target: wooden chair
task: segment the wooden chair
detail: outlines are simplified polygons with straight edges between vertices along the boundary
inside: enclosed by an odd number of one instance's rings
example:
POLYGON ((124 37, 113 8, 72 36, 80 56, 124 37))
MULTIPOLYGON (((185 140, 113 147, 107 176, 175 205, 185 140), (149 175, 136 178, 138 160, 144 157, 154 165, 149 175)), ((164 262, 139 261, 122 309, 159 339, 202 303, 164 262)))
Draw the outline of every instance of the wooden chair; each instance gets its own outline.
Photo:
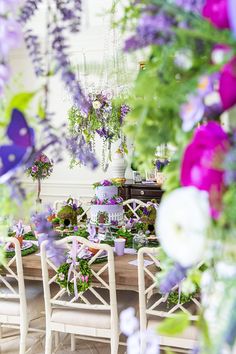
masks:
MULTIPOLYGON (((147 205, 147 204, 137 199, 130 199, 123 202, 123 205, 125 209, 125 211, 130 211, 132 213, 132 217, 136 219, 139 219, 139 216, 137 212, 143 208, 148 206, 147 205)), ((126 221, 128 219, 126 215, 125 216, 126 221)))
MULTIPOLYGON (((88 262, 92 272, 92 282, 88 289, 83 292, 79 292, 78 297, 74 296, 69 296, 65 288, 59 288, 55 295, 52 295, 50 288, 56 281, 56 274, 57 268, 46 254, 46 247, 47 241, 44 241, 41 246, 41 258, 45 300, 46 316, 46 343, 45 354, 51 354, 52 348, 52 332, 62 332, 72 334, 71 350, 75 351, 75 335, 81 338, 90 338, 91 340, 106 341, 110 342, 112 354, 118 353, 119 339, 118 313, 127 307, 133 306, 134 301, 138 301, 137 293, 124 291, 116 291, 114 260, 113 248, 105 244, 94 244, 83 238, 76 236, 71 236, 56 242, 56 246, 65 247, 67 253, 73 251, 73 247, 78 247, 78 251, 77 258, 88 247, 98 250, 88 262), (107 254, 107 259, 104 263, 98 264, 94 264, 98 258, 105 250, 107 254)), ((80 278, 80 271, 73 269, 73 280, 80 278)))
MULTIPOLYGON (((9 260, 6 258, 6 263, 1 264, 0 279, 0 322, 1 332, 3 327, 10 328, 15 328, 20 330, 20 341, 19 354, 27 354, 31 348, 26 349, 26 340, 29 332, 36 332, 41 333, 40 340, 45 331, 33 326, 36 320, 38 320, 44 317, 43 313, 44 309, 43 287, 41 283, 36 281, 24 281, 23 272, 21 252, 19 241, 15 238, 11 237, 12 238, 4 238, 4 243, 2 240, 2 245, 8 242, 14 245, 15 249, 15 256, 9 260), (12 266, 14 266, 15 271, 13 271, 12 266)), ((5 341, 10 337, 2 337, 1 335, 0 343, 5 341)))
MULTIPOLYGON (((168 305, 167 301, 168 299, 168 295, 163 295, 158 291, 158 287, 156 273, 161 269, 161 265, 158 259, 159 248, 153 248, 143 247, 138 252, 138 270, 139 292, 140 325, 141 337, 141 353, 145 352, 145 331, 148 329, 156 329, 157 325, 164 319, 169 317, 173 317, 180 312, 188 314, 192 324, 182 334, 173 336, 159 336, 161 346, 174 348, 174 351, 187 352, 197 344, 197 332, 196 328, 193 324, 198 318, 197 311, 200 307, 200 303, 196 298, 192 298, 188 303, 184 304, 179 303, 175 305, 168 305), (145 260, 152 260, 156 266, 155 272, 151 272, 149 268, 144 263, 145 260)), ((177 286, 171 290, 178 290, 177 286)))

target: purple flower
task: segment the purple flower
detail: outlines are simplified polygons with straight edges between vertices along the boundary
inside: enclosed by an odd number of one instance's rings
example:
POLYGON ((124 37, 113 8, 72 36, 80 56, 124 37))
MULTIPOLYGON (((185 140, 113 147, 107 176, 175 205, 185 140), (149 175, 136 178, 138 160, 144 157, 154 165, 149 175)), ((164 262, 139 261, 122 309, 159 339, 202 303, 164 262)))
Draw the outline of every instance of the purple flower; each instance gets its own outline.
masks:
POLYGON ((161 281, 160 286, 160 292, 164 295, 169 293, 175 286, 180 284, 186 276, 187 272, 187 268, 182 267, 180 264, 176 263, 174 266, 166 275, 161 281))
POLYGON ((112 182, 108 180, 103 180, 101 183, 102 186, 111 186, 112 184, 112 182))
POLYGON ((120 123, 123 124, 124 120, 124 119, 126 116, 130 111, 130 107, 128 105, 124 104, 122 104, 120 108, 120 123))
POLYGON ((74 230, 76 233, 79 229, 78 226, 74 226, 74 230))
POLYGON ((33 165, 31 169, 32 172, 35 173, 38 171, 38 166, 34 165, 33 165))
POLYGON ((19 4, 20 2, 20 0, 1 0, 0 3, 0 14, 4 14, 3 15, 10 11, 14 11, 19 4))
POLYGON ((41 0, 27 0, 24 5, 21 9, 19 19, 19 21, 24 23, 28 22, 35 13, 37 11, 39 4, 43 1, 41 0))
POLYGON ((47 256, 51 259, 53 263, 57 266, 65 262, 65 249, 60 247, 56 246, 55 242, 57 235, 55 231, 53 229, 52 223, 47 220, 48 213, 46 212, 43 212, 35 214, 31 218, 36 227, 36 231, 40 234, 44 234, 44 240, 48 240, 46 247, 47 256))
POLYGON ((183 9, 184 11, 189 12, 195 12, 200 14, 203 8, 203 6, 205 2, 205 0, 175 0, 175 4, 183 9))
POLYGON ((108 204, 111 205, 116 205, 117 203, 116 199, 112 198, 109 200, 108 199, 108 204))
POLYGON ((66 139, 67 143, 67 148, 70 153, 72 157, 75 161, 79 161, 80 163, 93 169, 97 168, 98 164, 98 162, 94 154, 91 150, 89 146, 85 141, 84 137, 81 135, 76 135, 69 137, 66 139))
POLYGON ((21 27, 19 23, 15 20, 12 18, 7 18, 1 17, 0 24, 0 57, 1 55, 5 59, 8 55, 10 50, 14 48, 17 48, 20 44, 22 36, 21 31, 21 27))
MULTIPOLYGON (((144 47, 152 44, 157 45, 163 45, 170 42, 173 36, 173 33, 171 28, 175 23, 172 17, 171 17, 166 13, 160 10, 159 13, 146 13, 147 7, 144 11, 144 14, 140 17, 138 25, 136 30, 136 34, 127 40, 125 43, 124 51, 129 51, 144 47)), ((158 7, 153 7, 158 11, 158 7)))
POLYGON ((0 64, 0 96, 1 96, 4 90, 4 88, 10 77, 10 70, 8 66, 4 64, 0 64))
POLYGON ((42 56, 41 52, 41 48, 38 36, 33 34, 32 31, 33 30, 27 30, 25 34, 24 33, 24 38, 26 45, 27 48, 33 64, 36 76, 42 76, 44 73, 42 56))
POLYGON ((203 117, 205 108, 201 97, 200 96, 196 96, 191 95, 189 98, 188 102, 184 104, 181 106, 180 115, 183 122, 182 124, 182 128, 184 131, 188 131, 192 129, 196 123, 198 123, 203 117))

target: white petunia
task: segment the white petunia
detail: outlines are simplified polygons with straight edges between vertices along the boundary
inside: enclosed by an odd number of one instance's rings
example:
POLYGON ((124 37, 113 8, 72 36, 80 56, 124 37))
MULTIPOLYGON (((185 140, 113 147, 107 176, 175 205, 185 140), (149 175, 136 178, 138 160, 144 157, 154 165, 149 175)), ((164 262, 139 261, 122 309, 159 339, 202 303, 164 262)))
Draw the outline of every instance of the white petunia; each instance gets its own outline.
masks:
POLYGON ((208 196, 207 192, 201 191, 193 187, 183 187, 175 190, 165 197, 161 203, 156 222, 156 230, 159 235, 161 244, 168 256, 179 263, 184 267, 188 267, 196 264, 202 260, 207 247, 207 234, 210 223, 210 210, 208 196))
POLYGON ((127 336, 131 336, 139 327, 139 322, 137 318, 135 316, 135 309, 131 307, 130 307, 125 310, 122 311, 120 315, 120 326, 121 332, 127 336))
POLYGON ((101 105, 101 103, 97 100, 92 103, 93 107, 95 110, 100 109, 101 105))

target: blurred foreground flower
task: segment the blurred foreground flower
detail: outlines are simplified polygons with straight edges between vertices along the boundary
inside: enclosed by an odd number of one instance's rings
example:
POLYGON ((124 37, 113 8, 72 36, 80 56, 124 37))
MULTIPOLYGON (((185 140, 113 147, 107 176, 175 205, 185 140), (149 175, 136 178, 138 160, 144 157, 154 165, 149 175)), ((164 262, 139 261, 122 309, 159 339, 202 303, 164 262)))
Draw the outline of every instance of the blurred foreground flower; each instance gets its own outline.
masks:
POLYGON ((185 150, 182 162, 181 171, 181 184, 184 186, 193 186, 201 190, 207 191, 210 197, 211 211, 212 217, 216 218, 219 216, 221 209, 221 198, 223 189, 224 177, 223 161, 229 148, 229 142, 228 137, 221 126, 217 123, 212 121, 196 129, 194 136, 192 140, 185 150))
POLYGON ((139 330, 139 322, 135 315, 135 309, 131 307, 121 312, 120 317, 120 328, 122 332, 128 337, 127 342, 127 354, 160 354, 159 339, 158 335, 152 330, 147 330, 143 335, 145 339, 145 348, 141 351, 141 347, 140 338, 141 334, 139 330))
POLYGON ((161 244, 166 254, 183 267, 189 267, 195 265, 203 259, 207 243, 207 233, 210 222, 210 211, 208 198, 208 194, 193 187, 178 188, 165 197, 160 205, 158 216, 156 223, 156 229, 158 230, 161 244))

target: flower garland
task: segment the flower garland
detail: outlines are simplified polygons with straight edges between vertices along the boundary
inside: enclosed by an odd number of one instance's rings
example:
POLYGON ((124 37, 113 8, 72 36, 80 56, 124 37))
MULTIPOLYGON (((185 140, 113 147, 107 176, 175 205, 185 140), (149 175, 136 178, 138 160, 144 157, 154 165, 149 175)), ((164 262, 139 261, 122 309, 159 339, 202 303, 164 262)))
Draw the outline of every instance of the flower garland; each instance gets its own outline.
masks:
POLYGON ((28 176, 31 176, 34 181, 40 179, 45 179, 49 177, 53 171, 53 163, 46 155, 42 153, 41 155, 37 157, 32 166, 28 168, 26 172, 28 176))
MULTIPOLYGON (((78 293, 86 291, 89 287, 91 283, 92 279, 92 272, 87 260, 80 259, 80 261, 78 258, 78 262, 76 265, 79 271, 79 275, 80 275, 76 280, 76 286, 78 293)), ((68 293, 71 295, 75 294, 76 291, 74 286, 74 282, 69 279, 69 272, 71 265, 67 260, 67 263, 62 264, 57 270, 57 274, 56 281, 61 287, 67 289, 68 293)))

